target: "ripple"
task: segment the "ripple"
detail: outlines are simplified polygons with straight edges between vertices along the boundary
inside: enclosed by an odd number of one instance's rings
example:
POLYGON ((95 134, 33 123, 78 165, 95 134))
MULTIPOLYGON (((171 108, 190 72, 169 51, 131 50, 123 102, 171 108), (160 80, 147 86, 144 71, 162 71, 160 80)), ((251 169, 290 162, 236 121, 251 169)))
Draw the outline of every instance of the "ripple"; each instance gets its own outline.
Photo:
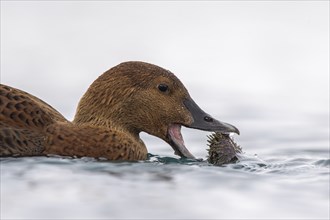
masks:
POLYGON ((317 166, 324 167, 325 167, 329 168, 330 166, 330 159, 321 159, 316 161, 313 163, 313 164, 317 166))
POLYGON ((145 162, 152 162, 166 164, 179 164, 192 165, 205 164, 206 162, 206 160, 200 159, 196 159, 180 158, 166 157, 168 156, 162 157, 164 156, 154 155, 149 153, 148 156, 148 160, 145 162))
MULTIPOLYGON (((317 173, 324 175, 329 173, 330 159, 326 158, 317 159, 307 158, 292 158, 288 159, 274 158, 267 160, 263 160, 255 155, 241 154, 238 162, 221 166, 215 166, 202 159, 188 159, 169 157, 163 157, 158 155, 148 154, 148 161, 140 161, 132 162, 124 161, 116 162, 85 157, 87 158, 49 157, 36 157, 14 158, 0 158, 1 166, 2 170, 12 171, 21 176, 29 170, 38 168, 46 170, 52 167, 57 167, 66 166, 74 172, 86 171, 88 172, 108 174, 113 176, 120 177, 126 176, 124 173, 135 174, 137 169, 147 172, 156 172, 159 177, 163 176, 157 165, 166 165, 166 169, 171 170, 178 170, 183 169, 180 165, 191 166, 196 166, 201 168, 206 167, 212 167, 216 168, 220 171, 225 169, 226 172, 230 172, 237 171, 270 175, 275 174, 281 174, 289 176, 302 175, 311 176, 317 173)), ((165 177, 159 179, 171 179, 166 173, 165 177)))

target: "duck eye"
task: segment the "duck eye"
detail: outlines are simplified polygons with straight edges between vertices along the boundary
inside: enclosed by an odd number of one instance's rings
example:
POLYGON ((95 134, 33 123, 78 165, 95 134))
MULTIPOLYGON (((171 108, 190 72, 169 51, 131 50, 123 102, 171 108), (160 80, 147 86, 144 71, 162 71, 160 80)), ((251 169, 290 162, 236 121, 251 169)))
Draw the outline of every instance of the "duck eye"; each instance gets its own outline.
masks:
POLYGON ((158 88, 161 92, 165 92, 168 91, 168 85, 164 84, 160 84, 159 83, 158 88))

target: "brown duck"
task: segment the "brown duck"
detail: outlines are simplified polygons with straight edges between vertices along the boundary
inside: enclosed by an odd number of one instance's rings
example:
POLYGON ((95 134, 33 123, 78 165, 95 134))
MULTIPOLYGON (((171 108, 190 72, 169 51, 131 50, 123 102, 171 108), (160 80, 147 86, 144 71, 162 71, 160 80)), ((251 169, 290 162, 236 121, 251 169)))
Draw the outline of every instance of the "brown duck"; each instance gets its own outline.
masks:
POLYGON ((143 160, 147 158, 147 149, 138 134, 143 131, 162 139, 171 145, 177 155, 188 158, 195 158, 185 146, 181 133, 181 126, 209 131, 232 132, 239 134, 238 129, 229 124, 217 121, 199 108, 197 104, 193 101, 185 87, 173 73, 158 66, 142 62, 126 62, 118 65, 105 72, 93 82, 79 102, 73 122, 68 121, 57 111, 49 105, 36 97, 25 92, 2 84, 0 90, 0 156, 30 156, 53 155, 104 158, 111 160, 143 160))

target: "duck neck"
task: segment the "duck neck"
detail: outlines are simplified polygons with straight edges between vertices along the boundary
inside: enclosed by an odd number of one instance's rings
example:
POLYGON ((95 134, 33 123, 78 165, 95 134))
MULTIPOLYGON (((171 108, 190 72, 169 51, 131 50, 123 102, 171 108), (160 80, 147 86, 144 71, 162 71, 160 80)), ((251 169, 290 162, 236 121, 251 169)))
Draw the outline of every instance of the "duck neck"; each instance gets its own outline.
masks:
POLYGON ((98 127, 102 127, 106 129, 112 129, 124 132, 124 133, 129 134, 137 140, 141 141, 139 134, 141 132, 133 128, 131 128, 121 121, 120 118, 112 119, 113 118, 99 116, 97 117, 89 116, 91 117, 80 117, 77 113, 72 123, 78 125, 89 125, 98 127))
POLYGON ((140 140, 139 133, 141 132, 136 127, 137 116, 132 111, 132 97, 134 97, 134 89, 130 86, 123 87, 122 83, 117 83, 109 77, 110 72, 106 72, 93 82, 79 102, 73 123, 78 124, 84 124, 122 131, 130 135, 136 139, 140 140))

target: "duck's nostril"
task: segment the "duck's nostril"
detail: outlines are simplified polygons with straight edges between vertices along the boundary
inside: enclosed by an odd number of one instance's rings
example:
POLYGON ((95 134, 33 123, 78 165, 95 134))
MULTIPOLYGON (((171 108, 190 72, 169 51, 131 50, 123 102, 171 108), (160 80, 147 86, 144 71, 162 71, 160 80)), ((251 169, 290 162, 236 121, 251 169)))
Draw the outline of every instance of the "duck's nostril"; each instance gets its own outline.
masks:
POLYGON ((204 119, 206 122, 213 122, 213 118, 209 117, 210 116, 205 116, 204 119))

